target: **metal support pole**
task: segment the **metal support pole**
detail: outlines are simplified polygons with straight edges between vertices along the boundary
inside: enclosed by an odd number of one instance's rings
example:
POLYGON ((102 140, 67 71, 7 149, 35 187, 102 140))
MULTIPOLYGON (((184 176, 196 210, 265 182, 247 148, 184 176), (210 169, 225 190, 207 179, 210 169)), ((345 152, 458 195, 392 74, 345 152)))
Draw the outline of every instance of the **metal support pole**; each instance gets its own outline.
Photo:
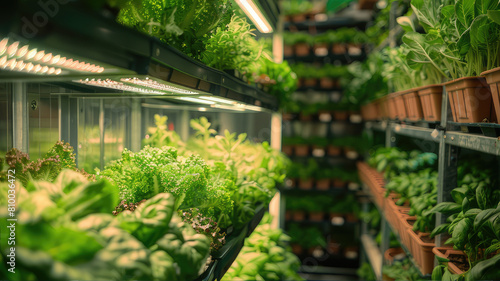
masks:
MULTIPOLYGON (((270 213, 273 218, 271 225, 273 228, 284 227, 284 217, 285 209, 284 198, 279 191, 270 203, 269 210, 270 213)), ((282 117, 281 113, 272 113, 271 118, 271 141, 270 143, 272 148, 277 150, 281 150, 282 132, 282 117)))
POLYGON ((26 87, 25 83, 19 82, 13 82, 12 85, 13 116, 13 147, 18 149, 26 153, 29 153, 29 123, 28 108, 26 87))
POLYGON ((130 128, 131 134, 130 133, 131 139, 131 148, 130 146, 131 151, 137 152, 137 151, 141 150, 141 145, 142 135, 141 126, 142 122, 141 117, 141 103, 140 99, 134 98, 131 101, 131 124, 130 128))
POLYGON ((105 142, 105 138, 104 136, 105 132, 104 125, 104 121, 105 116, 104 109, 104 99, 101 98, 100 101, 99 119, 100 139, 100 169, 103 170, 104 168, 105 145, 104 140, 105 142))
MULTIPOLYGON (((381 249, 382 259, 383 257, 385 252, 389 249, 390 245, 390 236, 391 230, 389 225, 385 217, 386 216, 382 216, 381 225, 381 249)), ((385 261, 383 261, 381 265, 382 267, 385 261)), ((382 268, 381 267, 380 272, 382 272, 382 268)))
POLYGON ((181 122, 180 123, 179 134, 181 138, 183 141, 187 141, 189 137, 189 129, 190 125, 189 112, 188 110, 184 110, 181 112, 181 116, 180 118, 181 122))
MULTIPOLYGON (((70 124, 71 120, 70 115, 70 104, 69 97, 60 95, 58 97, 58 113, 59 121, 58 119, 59 135, 59 140, 62 141, 70 143, 70 124)), ((78 148, 74 147, 75 151, 78 148)))

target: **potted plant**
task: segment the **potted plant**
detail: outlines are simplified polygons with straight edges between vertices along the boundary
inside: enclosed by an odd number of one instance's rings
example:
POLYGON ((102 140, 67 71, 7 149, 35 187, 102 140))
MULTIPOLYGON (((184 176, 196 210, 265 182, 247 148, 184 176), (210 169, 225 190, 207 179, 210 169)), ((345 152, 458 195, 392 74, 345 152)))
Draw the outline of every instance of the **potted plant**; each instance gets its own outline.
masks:
POLYGON ((329 38, 327 33, 324 33, 314 36, 314 46, 313 44, 314 54, 317 56, 324 56, 328 55, 328 46, 330 42, 329 38))
POLYGON ((322 168, 315 171, 316 187, 317 190, 321 190, 325 191, 330 189, 331 170, 327 168, 322 168))
POLYGON ((431 65, 446 78, 452 80, 444 84, 450 101, 453 118, 455 122, 475 123, 495 120, 496 116, 492 115, 492 100, 491 93, 485 79, 477 76, 484 71, 498 66, 498 56, 491 53, 498 51, 500 41, 497 36, 490 36, 490 34, 498 34, 500 28, 487 15, 487 10, 497 10, 499 7, 498 2, 488 6, 480 2, 468 2, 458 1, 453 5, 448 5, 442 13, 432 13, 438 3, 427 5, 423 0, 412 1, 412 7, 420 22, 427 34, 423 35, 415 32, 409 32, 403 36, 403 41, 410 51, 409 56, 409 62, 416 66, 423 63, 431 65), (465 4, 469 5, 470 9, 464 9, 465 4), (436 34, 434 30, 442 30, 436 34))
POLYGON ((295 43, 294 46, 295 55, 300 57, 301 56, 306 56, 310 55, 312 40, 312 36, 307 33, 303 32, 299 32, 295 33, 291 33, 293 34, 295 43))
POLYGON ((299 171, 300 176, 298 185, 300 189, 309 190, 313 188, 313 175, 314 171, 318 168, 318 165, 314 159, 309 159, 308 164, 299 171))

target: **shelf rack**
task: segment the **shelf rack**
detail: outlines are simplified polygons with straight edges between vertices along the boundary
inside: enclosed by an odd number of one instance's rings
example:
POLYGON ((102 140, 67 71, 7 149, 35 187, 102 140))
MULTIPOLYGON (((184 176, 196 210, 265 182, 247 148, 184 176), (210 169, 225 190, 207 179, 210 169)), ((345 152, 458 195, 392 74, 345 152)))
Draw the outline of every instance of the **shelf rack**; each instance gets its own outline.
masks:
POLYGON ((21 19, 25 17, 31 18, 39 11, 36 5, 28 5, 22 1, 14 4, 6 23, 0 27, 0 33, 11 42, 20 42, 20 46, 29 46, 48 53, 59 54, 69 59, 83 61, 103 66, 103 72, 62 71, 61 75, 37 75, 20 71, 0 71, 0 81, 36 81, 64 83, 84 89, 89 92, 107 93, 111 95, 125 92, 132 87, 141 89, 134 96, 146 95, 152 97, 168 99, 175 104, 192 104, 186 100, 181 100, 177 97, 214 96, 246 105, 250 109, 276 111, 278 107, 277 99, 261 90, 256 85, 250 85, 242 80, 222 71, 211 68, 191 58, 156 39, 116 23, 113 19, 91 11, 77 5, 61 5, 58 13, 48 19, 46 24, 38 29, 34 35, 27 36, 25 26, 21 19), (96 87, 95 84, 85 83, 86 79, 104 81, 108 79, 119 85, 112 88, 96 87), (133 77, 147 82, 156 81, 160 88, 174 88, 179 91, 159 90, 143 83, 141 85, 131 84, 133 77))
MULTIPOLYGON (((450 107, 446 91, 443 88, 441 115, 441 121, 433 128, 429 128, 429 124, 423 123, 419 126, 406 124, 406 122, 385 120, 365 122, 365 129, 372 134, 376 131, 385 135, 385 147, 392 147, 396 145, 396 141, 402 136, 411 138, 424 149, 432 149, 438 152, 438 180, 437 203, 452 201, 451 194, 451 190, 457 186, 457 163, 459 150, 462 148, 496 156, 500 156, 500 138, 495 135, 495 131, 500 129, 500 125, 496 124, 469 124, 457 123, 449 121, 449 117, 450 107), (479 127, 484 135, 462 132, 467 131, 472 127, 479 127), (461 129, 463 131, 457 131, 457 126, 461 129)), ((378 208, 383 218, 382 237, 382 252, 386 249, 389 242, 389 231, 390 227, 384 227, 387 223, 383 213, 378 208)), ((445 218, 442 214, 436 213, 436 226, 440 225, 445 222, 445 218)), ((380 265, 377 260, 369 257, 370 262, 374 260, 372 264, 375 270, 380 265)), ((435 240, 438 248, 443 241, 439 234, 435 240)), ((370 247, 369 243, 365 242, 366 247, 370 247)), ((364 250, 372 251, 371 248, 364 250)))

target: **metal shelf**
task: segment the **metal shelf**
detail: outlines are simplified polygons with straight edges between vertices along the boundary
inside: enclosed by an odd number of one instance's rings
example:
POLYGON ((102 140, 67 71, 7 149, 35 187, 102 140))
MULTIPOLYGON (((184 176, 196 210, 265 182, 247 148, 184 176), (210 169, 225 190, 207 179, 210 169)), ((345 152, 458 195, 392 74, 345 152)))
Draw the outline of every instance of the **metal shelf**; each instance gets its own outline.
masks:
POLYGON ((438 139, 439 134, 437 130, 433 129, 425 128, 414 126, 399 124, 392 123, 390 126, 392 131, 397 134, 406 136, 414 138, 417 138, 430 141, 439 142, 439 137, 438 139))
POLYGON ((444 136, 445 143, 451 145, 469 149, 481 152, 498 156, 500 155, 500 139, 497 137, 490 137, 478 135, 474 135, 466 133, 447 131, 444 136))
POLYGON ((362 234, 361 237, 361 243, 370 263, 377 279, 378 280, 382 280, 382 267, 383 257, 381 252, 378 246, 375 241, 370 235, 366 234, 362 234))
POLYGON ((312 54, 305 56, 285 56, 284 59, 291 63, 291 62, 296 63, 302 62, 307 63, 321 62, 324 63, 331 63, 335 61, 339 61, 343 63, 350 63, 354 61, 363 61, 367 58, 366 52, 362 52, 361 54, 357 55, 351 55, 347 53, 343 54, 329 54, 324 56, 320 56, 312 54))
MULTIPOLYGON (((9 37, 9 42, 20 41, 19 47, 24 46, 44 50, 46 54, 52 53, 79 61, 102 66, 105 70, 100 72, 81 71, 77 69, 64 69, 59 75, 33 74, 24 71, 0 71, 0 81, 36 81, 65 83, 69 86, 77 86, 88 93, 96 92, 114 94, 133 93, 133 95, 168 99, 175 104, 197 105, 196 100, 190 102, 174 99, 179 96, 213 95, 246 105, 252 110, 264 109, 274 111, 278 110, 278 99, 234 76, 207 66, 191 58, 156 38, 151 37, 117 23, 113 16, 105 16, 94 11, 89 11, 74 3, 60 6, 57 14, 47 20, 47 24, 40 28, 28 41, 25 37, 25 27, 22 19, 38 12, 38 8, 18 1, 9 11, 10 15, 5 18, 5 22, 0 28, 0 34, 9 37), (109 78, 115 87, 102 87, 102 82, 98 88, 96 83, 80 84, 76 83, 87 79, 104 81, 109 78), (141 78, 141 86, 131 85, 123 79, 141 78), (160 83, 153 86, 144 83, 152 80, 160 83), (185 91, 169 91, 173 86, 185 91)), ((47 62, 47 66, 56 66, 55 62, 47 62)))

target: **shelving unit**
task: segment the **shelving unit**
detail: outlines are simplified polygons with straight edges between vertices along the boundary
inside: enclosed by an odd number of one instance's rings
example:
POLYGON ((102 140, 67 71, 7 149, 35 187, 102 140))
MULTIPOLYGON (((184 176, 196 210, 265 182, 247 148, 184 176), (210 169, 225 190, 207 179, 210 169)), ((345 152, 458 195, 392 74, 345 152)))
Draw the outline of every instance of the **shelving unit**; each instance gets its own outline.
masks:
MULTIPOLYGON (((109 161, 119 158, 124 148, 134 151, 141 150, 141 141, 154 121, 153 114, 159 113, 168 115, 170 123, 184 140, 190 135, 189 120, 202 114, 208 116, 220 128, 239 133, 247 132, 250 138, 269 141, 273 139, 280 139, 281 127, 275 128, 278 105, 277 98, 266 93, 261 89, 227 73, 206 66, 158 40, 118 24, 113 18, 79 8, 78 4, 58 5, 58 10, 36 34, 28 39, 25 34, 22 19, 39 11, 38 6, 15 2, 0 29, 0 40, 8 40, 8 46, 18 41, 19 47, 41 50, 50 57, 47 62, 47 68, 58 65, 54 57, 74 60, 75 68, 61 66, 60 71, 44 71, 37 74, 20 71, 0 70, 0 112, 0 134, 10 138, 4 145, 3 138, 0 150, 7 150, 14 147, 35 157, 46 152, 46 144, 52 144, 59 140, 63 140, 75 148, 77 163, 80 168, 87 164, 91 167, 102 169, 109 161), (270 130, 268 135, 258 134, 264 130, 270 130), (91 64, 96 71, 82 71, 91 68, 91 64)), ((236 258, 246 239, 259 224, 269 206, 258 206, 255 211, 255 216, 246 226, 228 235, 227 242, 212 258, 212 263, 197 280, 220 280, 236 258)), ((266 9, 271 9, 269 3, 263 0, 266 9)))
MULTIPOLYGON (((386 120, 365 122, 365 129, 372 134, 376 131, 385 135, 385 147, 395 146, 398 139, 402 137, 409 137, 423 149, 427 149, 432 148, 438 151, 438 189, 437 193, 438 203, 448 201, 452 201, 451 194, 451 190, 457 186, 457 162, 460 149, 467 149, 496 156, 500 156, 500 140, 495 134, 495 130, 500 128, 499 124, 467 124, 457 123, 449 121, 449 115, 450 107, 447 93, 443 90, 442 99, 442 114, 440 123, 432 122, 430 124, 435 128, 429 128, 429 123, 422 123, 409 125, 404 122, 386 120), (486 129, 481 134, 461 132, 460 129, 468 128, 468 126, 482 127, 486 129)), ((375 271, 379 271, 384 261, 380 262, 376 258, 370 257, 370 255, 378 257, 378 253, 382 253, 388 248, 390 226, 379 206, 377 206, 382 217, 382 224, 389 227, 382 227, 382 246, 376 249, 369 242, 366 233, 362 234, 364 241, 365 252, 375 271)), ((446 221, 444 216, 439 213, 436 216, 436 227, 446 221)), ((434 241, 437 247, 441 246, 442 240, 439 234, 434 241)), ((407 248, 403 247, 408 256, 412 257, 407 248)), ((371 194, 364 184, 364 189, 366 194, 371 194)))
MULTIPOLYGON (((360 116, 350 114, 345 118, 336 119, 334 115, 335 110, 331 109, 308 115, 290 113, 283 117, 283 137, 300 136, 306 129, 296 129, 295 125, 306 126, 326 126, 325 130, 321 130, 321 135, 316 135, 312 137, 323 137, 331 140, 341 136, 354 136, 361 133, 363 126, 360 116)), ((322 258, 309 254, 300 256, 303 263, 301 272, 314 279, 314 274, 319 274, 317 267, 322 267, 321 274, 337 274, 355 275, 353 268, 357 267, 358 257, 351 259, 341 256, 335 256, 335 263, 327 267, 321 263, 322 258), (340 263, 349 268, 344 269, 345 273, 338 269, 340 263), (306 265, 316 262, 318 265, 312 268, 306 265)), ((327 146, 308 144, 308 155, 300 156, 290 155, 292 161, 305 163, 309 159, 323 160, 328 167, 344 167, 349 166, 354 169, 354 162, 360 158, 359 153, 354 157, 343 153, 336 155, 328 155, 327 146)), ((359 231, 359 222, 352 222, 342 218, 342 223, 323 219, 328 216, 325 214, 322 221, 297 221, 292 219, 284 221, 282 226, 286 231, 288 223, 299 223, 305 226, 313 226, 322 228, 325 237, 338 233, 352 233, 353 238, 359 231)), ((347 53, 341 55, 329 53, 325 56, 316 55, 312 52, 307 56, 288 56, 284 58, 290 62, 295 63, 335 64, 346 64, 355 61, 362 61, 367 57, 363 47, 361 55, 351 55, 347 53)), ((315 32, 347 26, 364 28, 365 22, 349 19, 348 22, 341 18, 336 18, 323 22, 286 23, 284 29, 295 30, 307 30, 315 32)), ((346 184, 341 188, 334 188, 331 183, 328 190, 319 190, 314 186, 308 190, 287 186, 282 189, 281 194, 283 198, 294 195, 323 195, 333 198, 338 198, 349 194, 354 195, 357 191, 357 185, 350 188, 346 184)), ((319 78, 315 86, 303 86, 296 90, 295 96, 317 93, 323 95, 329 102, 338 101, 342 95, 342 87, 338 86, 327 89, 320 87, 319 78)), ((320 128, 312 131, 318 133, 320 128)), ((285 203, 281 208, 286 209, 285 203)), ((327 257, 334 254, 326 254, 327 257)))

